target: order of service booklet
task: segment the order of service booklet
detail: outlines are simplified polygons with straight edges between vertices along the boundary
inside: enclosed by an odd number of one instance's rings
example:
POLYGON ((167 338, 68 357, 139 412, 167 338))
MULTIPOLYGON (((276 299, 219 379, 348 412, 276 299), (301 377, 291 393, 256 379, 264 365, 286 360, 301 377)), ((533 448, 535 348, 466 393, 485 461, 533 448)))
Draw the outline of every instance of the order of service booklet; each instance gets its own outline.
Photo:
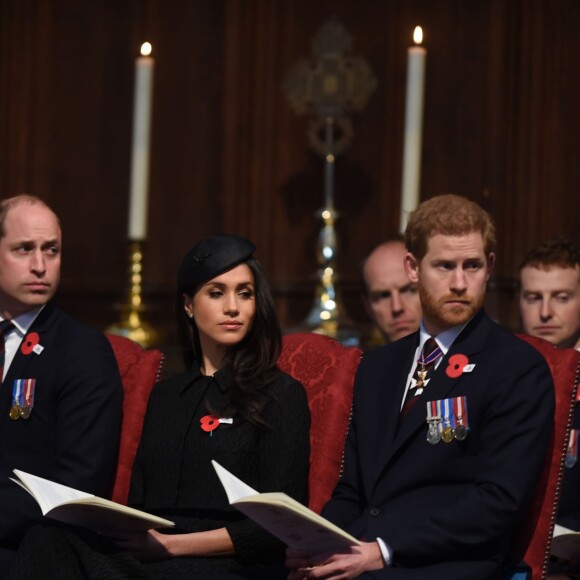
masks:
POLYGON ((319 552, 338 549, 360 544, 359 540, 355 538, 286 494, 281 492, 259 493, 232 474, 218 463, 212 459, 213 465, 228 497, 228 501, 240 511, 289 546, 293 548, 302 549, 314 552, 319 552))
POLYGON ((580 532, 575 531, 556 524, 555 524, 551 548, 551 555, 563 560, 569 561, 580 557, 580 532))
POLYGON ((108 500, 66 486, 19 470, 13 469, 16 478, 9 478, 22 487, 36 499, 44 516, 66 523, 91 529, 103 534, 115 531, 131 531, 173 527, 174 523, 163 518, 108 500))

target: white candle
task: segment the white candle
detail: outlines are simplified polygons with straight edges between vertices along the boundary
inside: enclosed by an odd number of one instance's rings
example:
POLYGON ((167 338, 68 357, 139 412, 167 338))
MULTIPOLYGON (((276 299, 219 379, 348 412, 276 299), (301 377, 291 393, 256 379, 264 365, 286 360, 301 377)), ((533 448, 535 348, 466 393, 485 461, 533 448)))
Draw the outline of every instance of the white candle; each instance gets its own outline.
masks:
POLYGON ((135 80, 132 147, 129 214, 128 227, 128 239, 133 240, 142 240, 146 238, 147 220, 150 130, 153 83, 154 59, 150 56, 152 48, 147 41, 141 48, 141 56, 136 59, 135 66, 135 80))
POLYGON ((407 224, 408 214, 416 208, 419 202, 420 176, 424 90, 425 79, 426 49, 420 46, 423 36, 421 27, 416 26, 413 37, 416 44, 408 49, 407 80, 404 137, 401 201, 400 232, 404 232, 407 224))

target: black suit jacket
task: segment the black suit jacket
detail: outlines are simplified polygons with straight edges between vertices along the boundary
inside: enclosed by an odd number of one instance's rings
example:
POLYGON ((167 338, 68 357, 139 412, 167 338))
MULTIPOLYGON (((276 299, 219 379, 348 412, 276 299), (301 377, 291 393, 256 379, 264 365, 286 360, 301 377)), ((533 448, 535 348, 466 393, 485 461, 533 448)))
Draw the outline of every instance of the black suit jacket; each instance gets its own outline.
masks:
POLYGON ((109 343, 104 335, 76 321, 56 307, 53 303, 48 303, 38 316, 29 331, 38 333, 42 352, 26 354, 19 347, 0 389, 0 546, 14 546, 27 529, 42 517, 39 507, 32 497, 9 479, 14 467, 96 495, 106 496, 110 493, 116 466, 122 411, 123 391, 116 361, 109 343), (12 388, 15 379, 36 379, 34 407, 29 419, 12 420, 8 415, 12 402, 12 388))
POLYGON ((415 333, 366 356, 357 371, 352 422, 346 444, 344 473, 322 514, 358 537, 372 541, 379 536, 393 548, 394 567, 364 575, 372 578, 468 579, 473 580, 496 577, 508 550, 511 535, 528 506, 534 492, 551 432, 554 409, 553 384, 548 366, 536 350, 495 324, 481 310, 460 334, 435 372, 416 405, 396 431, 400 406, 419 335, 415 333), (433 445, 427 442, 426 401, 466 396, 470 431, 465 440, 433 445), (464 354, 475 367, 456 378, 447 376, 448 360, 455 354, 464 354))
MULTIPOLYGON (((559 503, 559 507, 557 523, 565 527, 578 531, 580 530, 580 466, 579 457, 576 455, 576 463, 572 466, 566 465, 559 503)), ((580 434, 580 403, 576 402, 573 418, 573 429, 577 430, 576 437, 580 434)))

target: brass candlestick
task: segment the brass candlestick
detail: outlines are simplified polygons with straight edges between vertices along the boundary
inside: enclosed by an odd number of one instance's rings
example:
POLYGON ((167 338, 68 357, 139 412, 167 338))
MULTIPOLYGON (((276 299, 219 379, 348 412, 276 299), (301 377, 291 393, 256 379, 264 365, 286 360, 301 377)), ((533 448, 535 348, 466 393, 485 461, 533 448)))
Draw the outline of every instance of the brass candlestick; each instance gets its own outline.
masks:
POLYGON ((337 338, 339 326, 343 320, 341 304, 336 286, 336 235, 334 227, 337 214, 332 208, 328 207, 321 211, 320 216, 323 222, 318 241, 318 262, 320 266, 318 273, 318 280, 315 292, 314 304, 306 320, 306 325, 316 332, 337 338))
POLYGON ((349 113, 362 110, 376 85, 376 80, 368 64, 361 58, 353 55, 351 49, 351 38, 346 29, 336 19, 332 19, 322 27, 313 40, 312 55, 309 60, 303 59, 291 71, 285 83, 286 95, 297 114, 309 114, 313 117, 308 134, 311 147, 324 158, 325 167, 324 182, 324 207, 319 214, 323 222, 318 240, 318 258, 319 268, 314 304, 304 324, 319 333, 339 339, 346 343, 358 342, 358 332, 352 326, 342 307, 336 283, 337 247, 335 224, 338 215, 334 208, 335 180, 334 172, 336 156, 345 151, 350 144, 353 133, 349 113), (341 130, 340 138, 336 140, 335 129, 336 125, 341 130), (319 134, 323 129, 324 135, 323 140, 319 134))
POLYGON ((159 339, 157 331, 148 323, 142 319, 141 315, 146 309, 142 300, 142 273, 143 251, 144 242, 140 240, 130 240, 128 244, 129 268, 128 273, 129 277, 127 302, 119 306, 120 312, 120 320, 107 328, 106 332, 126 337, 138 343, 144 348, 148 348, 158 343, 159 339))

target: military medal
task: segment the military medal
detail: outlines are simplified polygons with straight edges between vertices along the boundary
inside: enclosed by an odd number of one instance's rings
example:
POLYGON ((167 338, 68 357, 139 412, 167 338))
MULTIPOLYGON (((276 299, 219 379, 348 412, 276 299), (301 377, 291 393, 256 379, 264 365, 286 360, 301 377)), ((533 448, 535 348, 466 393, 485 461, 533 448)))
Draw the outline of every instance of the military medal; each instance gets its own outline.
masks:
POLYGON ((20 408, 20 417, 23 419, 27 419, 31 416, 32 408, 28 405, 26 405, 20 408))
POLYGON ((429 444, 434 445, 440 442, 441 438, 441 433, 440 429, 441 419, 440 417, 434 417, 430 420, 428 420, 429 428, 428 426, 428 431, 426 439, 429 444))
POLYGON ((13 383, 13 391, 12 395, 13 399, 13 403, 9 413, 10 419, 17 420, 21 418, 26 420, 30 418, 34 404, 34 399, 36 379, 16 379, 13 383))
POLYGON ((456 440, 461 441, 465 440, 468 434, 467 413, 467 409, 466 396, 453 398, 453 412, 456 420, 455 425, 454 436, 456 440))
POLYGON ((428 430, 426 438, 427 442, 432 445, 435 445, 439 443, 441 439, 441 421, 442 421, 440 409, 440 401, 430 401, 426 403, 427 407, 427 418, 428 430))
POLYGON ((9 417, 14 420, 18 420, 19 419, 21 415, 21 411, 20 406, 16 403, 14 404, 13 404, 9 412, 9 417))
POLYGON ((423 351, 417 360, 417 368, 416 372, 418 377, 416 381, 416 387, 419 388, 425 387, 428 381, 427 376, 429 370, 427 367, 432 367, 443 354, 439 346, 435 346, 437 347, 425 357, 423 351))
POLYGON ((445 399, 443 402, 444 427, 441 434, 441 438, 445 443, 449 443, 453 441, 454 437, 454 431, 451 425, 451 418, 452 410, 449 405, 450 401, 449 399, 445 399))
POLYGON ((24 419, 29 419, 31 415, 34 403, 34 399, 35 387, 36 379, 25 379, 23 382, 23 387, 22 389, 23 393, 24 403, 21 407, 21 417, 24 419))
POLYGON ((9 416, 12 420, 16 420, 20 419, 21 415, 21 410, 20 403, 22 394, 21 387, 21 381, 15 380, 13 384, 13 389, 12 398, 13 402, 9 412, 9 416))
POLYGON ((569 441, 566 455, 565 464, 566 468, 571 469, 576 465, 577 461, 577 455, 578 435, 579 429, 572 429, 570 433, 570 437, 569 441))
POLYGON ((427 374, 427 371, 423 365, 421 369, 422 370, 417 370, 418 379, 416 382, 416 388, 420 388, 424 386, 427 374))
POLYGON ((450 444, 453 440, 462 441, 467 438, 469 431, 469 427, 467 413, 467 400, 465 396, 459 397, 427 402, 427 420, 428 428, 427 437, 427 442, 434 445, 442 441, 450 444))
POLYGON ((449 421, 446 421, 446 425, 442 432, 441 437, 441 438, 445 443, 449 443, 453 441, 454 437, 454 430, 451 426, 449 421))
POLYGON ((465 440, 467 436, 467 430, 463 424, 462 423, 462 419, 460 415, 457 419, 458 423, 455 428, 454 432, 454 436, 456 440, 461 441, 465 440))

